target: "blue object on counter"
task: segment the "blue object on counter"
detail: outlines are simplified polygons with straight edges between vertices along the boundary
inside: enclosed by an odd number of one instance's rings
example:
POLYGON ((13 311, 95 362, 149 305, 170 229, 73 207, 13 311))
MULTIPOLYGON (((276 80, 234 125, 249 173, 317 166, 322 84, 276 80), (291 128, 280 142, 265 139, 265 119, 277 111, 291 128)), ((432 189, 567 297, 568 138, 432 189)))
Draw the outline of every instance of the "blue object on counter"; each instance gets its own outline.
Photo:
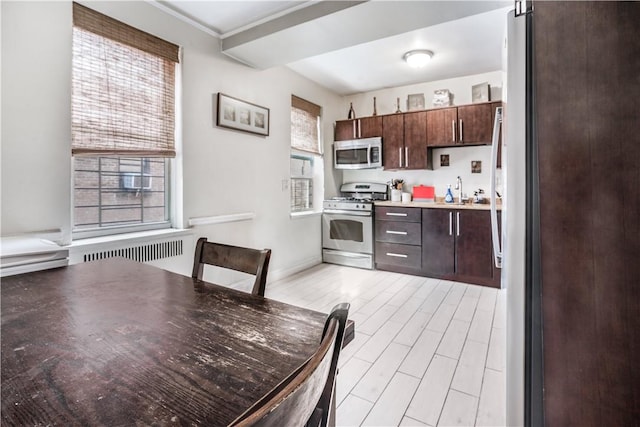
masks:
POLYGON ((448 203, 453 203, 454 201, 454 199, 451 188, 451 185, 449 185, 445 196, 445 202, 448 203))

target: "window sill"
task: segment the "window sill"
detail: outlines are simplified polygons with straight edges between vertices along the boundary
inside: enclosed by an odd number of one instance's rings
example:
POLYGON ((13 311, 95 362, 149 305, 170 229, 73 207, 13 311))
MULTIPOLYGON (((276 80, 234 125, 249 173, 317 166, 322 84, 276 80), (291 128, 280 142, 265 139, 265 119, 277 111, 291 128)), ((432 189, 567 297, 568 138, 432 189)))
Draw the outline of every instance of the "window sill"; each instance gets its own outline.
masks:
POLYGON ((136 232, 111 235, 73 240, 71 244, 66 247, 72 252, 75 250, 83 250, 81 251, 91 250, 94 248, 104 248, 105 246, 124 243, 131 244, 148 242, 150 239, 157 238, 176 237, 181 236, 192 235, 192 230, 168 228, 166 229, 151 230, 136 232))
POLYGON ((321 216, 322 212, 320 211, 304 211, 302 212, 296 212, 290 213, 290 218, 293 219, 300 219, 321 216))

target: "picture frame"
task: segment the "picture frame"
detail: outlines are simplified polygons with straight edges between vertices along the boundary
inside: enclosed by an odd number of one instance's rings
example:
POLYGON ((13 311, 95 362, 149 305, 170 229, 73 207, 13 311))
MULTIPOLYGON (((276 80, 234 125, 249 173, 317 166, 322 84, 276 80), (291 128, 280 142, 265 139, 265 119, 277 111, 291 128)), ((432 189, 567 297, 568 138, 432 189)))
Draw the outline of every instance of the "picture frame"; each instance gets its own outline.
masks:
POLYGON ((410 111, 424 110, 425 108, 425 98, 424 94, 409 94, 407 100, 407 110, 410 111))
POLYGON ((485 82, 472 86, 472 103, 482 102, 486 102, 490 101, 490 85, 485 82))
POLYGON ((270 112, 269 108, 264 107, 221 93, 217 93, 216 125, 220 127, 232 129, 265 136, 269 136, 270 112))

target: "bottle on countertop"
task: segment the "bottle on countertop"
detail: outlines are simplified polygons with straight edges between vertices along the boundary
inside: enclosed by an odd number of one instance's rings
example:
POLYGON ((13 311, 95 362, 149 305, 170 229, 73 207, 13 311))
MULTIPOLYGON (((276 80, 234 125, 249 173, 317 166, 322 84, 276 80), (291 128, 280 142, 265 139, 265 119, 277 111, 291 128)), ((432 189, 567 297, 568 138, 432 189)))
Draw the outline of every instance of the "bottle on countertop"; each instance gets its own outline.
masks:
POLYGON ((451 185, 448 185, 447 191, 444 199, 446 203, 453 203, 454 201, 454 199, 453 194, 451 189, 451 185))
POLYGON ((348 119, 355 119, 355 112, 352 103, 350 103, 350 108, 348 114, 348 119))

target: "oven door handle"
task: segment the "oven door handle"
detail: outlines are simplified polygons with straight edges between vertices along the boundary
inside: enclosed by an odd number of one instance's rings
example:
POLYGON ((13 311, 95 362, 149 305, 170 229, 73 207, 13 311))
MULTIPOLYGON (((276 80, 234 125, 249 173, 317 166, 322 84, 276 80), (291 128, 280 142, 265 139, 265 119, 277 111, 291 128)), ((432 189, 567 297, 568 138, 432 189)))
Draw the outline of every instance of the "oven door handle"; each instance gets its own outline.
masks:
POLYGON ((372 216, 371 212, 369 211, 362 211, 348 210, 328 209, 324 209, 323 212, 325 214, 336 214, 354 216, 368 217, 372 216))

